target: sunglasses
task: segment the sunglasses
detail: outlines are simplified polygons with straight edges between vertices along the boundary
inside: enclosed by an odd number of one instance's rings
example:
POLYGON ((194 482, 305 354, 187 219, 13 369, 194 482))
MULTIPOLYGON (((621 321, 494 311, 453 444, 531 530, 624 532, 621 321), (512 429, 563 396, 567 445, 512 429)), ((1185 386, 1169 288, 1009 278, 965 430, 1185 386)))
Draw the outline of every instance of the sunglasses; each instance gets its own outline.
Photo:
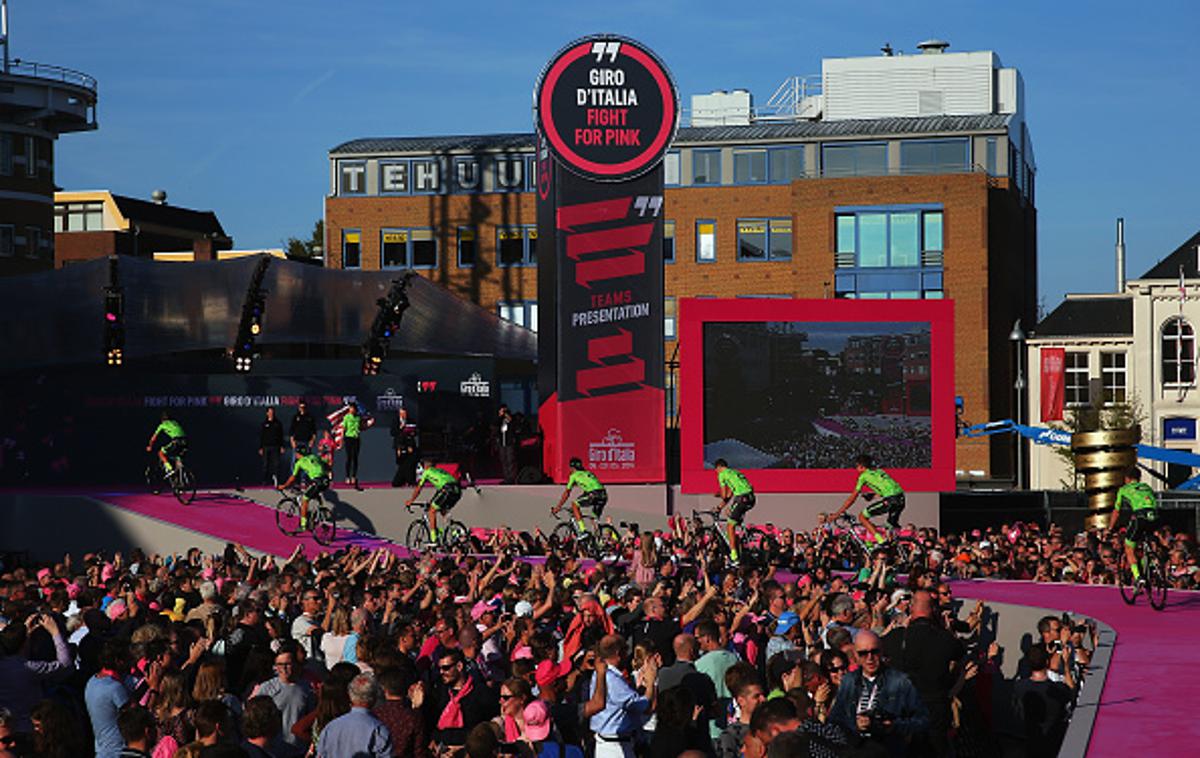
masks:
POLYGON ((857 655, 862 656, 879 656, 881 652, 879 648, 871 648, 873 649, 860 650, 856 650, 857 655))
POLYGON ((502 702, 510 699, 514 697, 512 694, 499 693, 499 700, 502 702))
POLYGON ((17 739, 17 735, 8 735, 0 737, 0 744, 8 745, 12 745, 16 743, 17 739))
POLYGON ((444 672, 453 670, 457 665, 455 662, 450 664, 439 664, 438 666, 439 670, 444 672))
POLYGON ((847 668, 844 666, 831 666, 828 670, 831 674, 844 672, 847 668))

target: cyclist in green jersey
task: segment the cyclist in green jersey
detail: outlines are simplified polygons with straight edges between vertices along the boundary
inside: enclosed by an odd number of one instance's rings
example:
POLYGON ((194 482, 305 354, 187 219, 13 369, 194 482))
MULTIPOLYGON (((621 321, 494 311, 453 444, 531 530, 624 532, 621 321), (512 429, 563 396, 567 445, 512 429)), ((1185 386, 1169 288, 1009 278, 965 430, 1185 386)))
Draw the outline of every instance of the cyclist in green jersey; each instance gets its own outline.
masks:
POLYGON ((1124 541, 1126 556, 1135 581, 1141 581, 1140 559, 1137 555, 1137 546, 1144 534, 1152 529, 1158 518, 1156 496, 1149 485, 1141 481, 1141 470, 1135 465, 1124 474, 1125 484, 1118 490, 1115 503, 1112 527, 1115 528, 1120 518, 1122 504, 1127 503, 1130 511, 1131 521, 1126 533, 1124 541))
POLYGON ((857 457, 855 467, 859 475, 854 489, 839 509, 831 515, 830 520, 835 519, 845 512, 855 501, 861 492, 868 502, 877 496, 880 500, 865 507, 858 517, 876 543, 882 544, 885 540, 883 535, 869 519, 876 516, 887 514, 887 522, 894 530, 900 527, 899 516, 905 506, 905 497, 903 489, 889 474, 876 466, 871 456, 864 454, 857 457))
POLYGON ((730 467, 725 459, 719 458, 713 463, 718 477, 719 492, 715 495, 721 502, 718 513, 732 502, 726 525, 731 561, 735 563, 739 560, 736 526, 741 524, 745 515, 756 503, 755 495, 752 487, 743 473, 730 467))
POLYGON ((300 528, 306 530, 309 505, 309 500, 316 497, 328 489, 331 482, 331 476, 330 469, 321 457, 311 452, 307 446, 301 443, 297 445, 296 450, 298 455, 291 474, 288 479, 277 487, 280 492, 291 486, 299 477, 303 476, 307 485, 302 492, 301 505, 300 528))
POLYGON ((569 460, 569 466, 572 471, 565 488, 557 504, 552 507, 552 514, 556 515, 562 507, 575 487, 579 487, 581 491, 580 497, 571 503, 575 523, 580 534, 587 530, 582 517, 581 505, 591 507, 595 519, 599 519, 608 500, 606 489, 592 472, 586 470, 581 459, 576 457, 569 460))
POLYGON ((436 513, 448 513, 461 498, 461 487, 457 478, 452 474, 434 465, 433 459, 423 459, 422 464, 423 470, 410 498, 406 503, 406 507, 413 504, 426 483, 430 483, 435 489, 435 493, 426 507, 426 513, 431 539, 436 543, 439 538, 436 513))
POLYGON ((160 423, 149 440, 146 451, 152 452, 155 444, 161 434, 164 439, 164 443, 159 449, 157 454, 165 470, 169 475, 173 470, 173 465, 170 460, 181 455, 186 451, 186 435, 181 425, 176 421, 172 419, 168 411, 162 411, 160 423))

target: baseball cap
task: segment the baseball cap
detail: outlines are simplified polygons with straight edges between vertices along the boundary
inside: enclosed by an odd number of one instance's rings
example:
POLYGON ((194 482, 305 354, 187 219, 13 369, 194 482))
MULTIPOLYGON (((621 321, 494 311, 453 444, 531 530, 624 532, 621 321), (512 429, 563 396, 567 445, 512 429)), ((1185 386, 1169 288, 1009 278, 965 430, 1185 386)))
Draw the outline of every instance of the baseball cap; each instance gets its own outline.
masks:
POLYGON ((528 739, 535 742, 546 740, 550 734, 552 724, 548 707, 544 701, 537 699, 529 703, 525 708, 523 714, 525 722, 525 733, 528 739))
POLYGON ((780 615, 777 621, 775 631, 776 634, 785 634, 799 623, 799 617, 795 612, 787 611, 780 615))
POLYGON ((498 610, 502 603, 499 599, 495 599, 488 601, 479 601, 473 607, 471 613, 472 622, 477 621, 485 614, 489 612, 494 612, 498 610))
POLYGON ((106 612, 110 620, 116 620, 118 616, 125 612, 127 608, 125 601, 118 599, 111 602, 107 607, 106 612))
POLYGON ((530 602, 523 600, 516 603, 514 610, 515 617, 532 617, 534 608, 530 602))
POLYGON ((567 675, 571 670, 571 663, 567 660, 563 660, 557 663, 547 660, 543 660, 537 665, 534 676, 536 684, 541 688, 567 675))
POLYGON ((892 593, 888 607, 889 610, 894 609, 901 601, 912 598, 912 593, 905 589, 897 589, 892 593))

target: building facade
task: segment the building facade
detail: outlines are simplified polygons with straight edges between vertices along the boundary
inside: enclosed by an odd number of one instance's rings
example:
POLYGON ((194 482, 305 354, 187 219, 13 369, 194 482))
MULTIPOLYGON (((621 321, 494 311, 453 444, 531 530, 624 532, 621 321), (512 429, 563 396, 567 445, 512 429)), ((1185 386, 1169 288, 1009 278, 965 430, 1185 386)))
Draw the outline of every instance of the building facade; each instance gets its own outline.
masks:
MULTIPOLYGON (((1074 410, 1095 405, 1111 410, 1123 405, 1141 423, 1142 443, 1189 452, 1200 452, 1197 434, 1200 405, 1196 382, 1196 332, 1200 325, 1200 232, 1138 278, 1128 282, 1120 293, 1069 296, 1039 324, 1027 344, 1030 385, 1027 417, 1035 426, 1062 426, 1061 422, 1044 417, 1041 400, 1045 382, 1040 369, 1043 349, 1058 348, 1064 351, 1062 383, 1066 422, 1074 410)), ((1033 444, 1029 451, 1031 488, 1061 490, 1071 477, 1067 461, 1048 447, 1033 444)), ((1146 479, 1157 488, 1178 485, 1196 473, 1189 467, 1144 460, 1166 480, 1146 479)))
POLYGON ((3 51, 3 66, 0 70, 0 276, 52 269, 54 260, 53 201, 55 189, 55 141, 61 133, 96 129, 96 80, 86 74, 61 67, 9 59, 6 41, 0 40, 3 51))
MULTIPOLYGON (((968 417, 981 420, 1011 414, 1012 351, 1006 336, 1015 318, 1033 322, 1036 299, 1035 163, 1023 109, 1021 77, 990 53, 936 53, 929 55, 825 60, 820 87, 796 85, 792 100, 756 110, 745 91, 695 97, 689 126, 682 129, 665 159, 665 329, 667 358, 675 352, 677 299, 686 297, 849 298, 953 298, 956 302, 956 384, 968 417)), ((536 235, 532 133, 495 135, 352 140, 329 151, 330 191, 325 203, 326 265, 339 268, 412 269, 504 317, 537 330, 536 235)), ((963 440, 959 442, 957 468, 990 478, 1010 475, 1012 460, 1008 448, 991 440, 963 440)))

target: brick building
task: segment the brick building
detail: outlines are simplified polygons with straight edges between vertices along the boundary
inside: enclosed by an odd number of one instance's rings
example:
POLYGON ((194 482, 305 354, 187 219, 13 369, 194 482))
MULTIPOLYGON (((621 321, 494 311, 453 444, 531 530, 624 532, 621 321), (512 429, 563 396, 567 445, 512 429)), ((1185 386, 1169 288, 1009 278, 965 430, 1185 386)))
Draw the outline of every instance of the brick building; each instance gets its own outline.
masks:
MULTIPOLYGON (((946 53, 939 42, 915 56, 825 59, 819 88, 797 80, 758 110, 744 90, 694 97, 690 117, 665 159, 666 356, 674 352, 676 302, 682 297, 951 298, 956 302, 956 390, 971 421, 1006 417, 1012 410, 1013 356, 1008 334, 1016 319, 1032 325, 1036 308, 1036 219, 1032 146, 1025 120, 1021 76, 990 52, 946 53)), ((413 269, 507 318, 537 330, 537 309, 532 134, 356 139, 330 150, 330 192, 325 205, 327 265, 340 268, 413 269)), ((962 440, 958 444, 957 468, 963 476, 1006 477, 1012 473, 1011 447, 994 440, 962 440)))

